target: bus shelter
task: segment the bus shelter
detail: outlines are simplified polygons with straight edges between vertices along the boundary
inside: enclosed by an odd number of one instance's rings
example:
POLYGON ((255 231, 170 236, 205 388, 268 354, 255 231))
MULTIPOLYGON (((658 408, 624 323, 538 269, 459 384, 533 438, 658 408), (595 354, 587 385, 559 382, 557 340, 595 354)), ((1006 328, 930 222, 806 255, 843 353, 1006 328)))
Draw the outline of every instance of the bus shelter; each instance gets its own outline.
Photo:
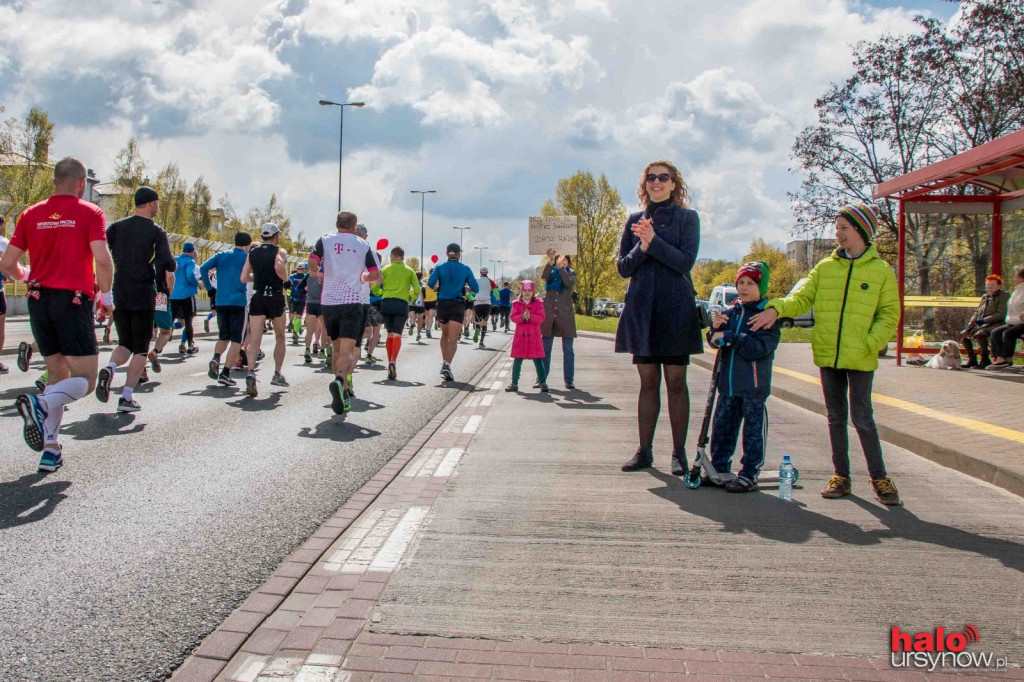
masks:
MULTIPOLYGON (((886 199, 898 202, 898 285, 901 308, 897 346, 897 363, 901 364, 905 350, 904 337, 905 310, 909 307, 976 307, 980 297, 930 296, 906 296, 907 214, 937 214, 991 216, 991 273, 1002 275, 1004 215, 1024 208, 1024 130, 1009 134, 977 147, 872 187, 872 195, 875 200, 886 199)), ((937 350, 913 348, 913 353, 933 353, 937 350)))

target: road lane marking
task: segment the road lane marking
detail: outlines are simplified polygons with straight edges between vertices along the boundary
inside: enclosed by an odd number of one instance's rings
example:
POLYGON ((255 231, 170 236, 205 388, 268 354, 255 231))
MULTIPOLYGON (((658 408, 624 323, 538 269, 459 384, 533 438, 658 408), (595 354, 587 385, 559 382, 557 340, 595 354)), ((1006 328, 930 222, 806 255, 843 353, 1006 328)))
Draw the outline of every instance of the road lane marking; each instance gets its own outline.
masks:
POLYGON ((471 415, 463 429, 463 433, 476 433, 483 419, 482 415, 471 415))
POLYGON ((437 477, 442 477, 451 476, 464 453, 464 449, 459 447, 454 447, 449 450, 447 454, 437 467, 433 475, 437 477))
POLYGON ((370 566, 370 570, 378 570, 393 571, 401 560, 412 539, 429 511, 429 507, 419 506, 408 509, 401 520, 390 534, 387 540, 377 553, 370 566))
MULTIPOLYGON (((872 397, 873 402, 885 405, 954 425, 983 434, 989 435, 1024 444, 1024 432, 999 426, 976 420, 952 415, 908 401, 873 392, 872 397)), ((820 386, 820 378, 776 365, 773 371, 802 381, 820 386)))
POLYGON ((481 401, 481 406, 488 407, 492 405, 494 401, 495 395, 493 394, 486 394, 481 401))

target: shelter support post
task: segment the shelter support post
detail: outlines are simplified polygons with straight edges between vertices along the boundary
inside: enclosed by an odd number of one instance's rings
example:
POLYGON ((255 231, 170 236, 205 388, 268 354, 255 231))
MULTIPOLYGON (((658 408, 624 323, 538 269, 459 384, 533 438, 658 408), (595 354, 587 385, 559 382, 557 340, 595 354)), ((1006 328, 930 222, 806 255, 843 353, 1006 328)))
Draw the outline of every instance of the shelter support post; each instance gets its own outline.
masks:
POLYGON ((1001 201, 994 202, 994 209, 992 217, 992 233, 991 237, 992 247, 991 251, 992 257, 992 273, 997 275, 1002 276, 1002 238, 1003 234, 1002 205, 1001 201))
POLYGON ((906 219, 904 202, 901 198, 898 203, 898 263, 897 267, 898 289, 900 304, 900 313, 897 337, 896 358, 897 366, 901 366, 904 334, 904 308, 906 264, 906 219))

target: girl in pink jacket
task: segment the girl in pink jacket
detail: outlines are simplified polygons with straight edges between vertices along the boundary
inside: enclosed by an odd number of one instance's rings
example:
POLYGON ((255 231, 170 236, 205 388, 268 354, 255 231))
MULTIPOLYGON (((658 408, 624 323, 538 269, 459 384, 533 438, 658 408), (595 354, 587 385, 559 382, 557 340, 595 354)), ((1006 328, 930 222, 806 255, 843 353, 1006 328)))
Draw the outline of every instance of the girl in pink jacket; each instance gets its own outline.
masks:
POLYGON ((513 302, 510 318, 516 325, 511 352, 511 356, 514 360, 512 372, 512 383, 506 388, 506 392, 517 392, 519 379, 524 359, 532 359, 536 369, 541 392, 548 392, 543 362, 545 355, 540 327, 545 318, 543 301, 535 296, 535 283, 530 280, 523 280, 520 285, 520 296, 513 302))

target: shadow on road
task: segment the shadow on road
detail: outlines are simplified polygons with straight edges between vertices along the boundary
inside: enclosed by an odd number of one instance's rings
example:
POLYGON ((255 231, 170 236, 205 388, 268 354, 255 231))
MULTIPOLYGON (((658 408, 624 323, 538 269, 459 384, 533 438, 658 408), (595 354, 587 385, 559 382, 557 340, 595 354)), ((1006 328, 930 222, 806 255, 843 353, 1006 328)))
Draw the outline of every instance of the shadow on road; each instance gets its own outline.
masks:
POLYGON ((845 544, 865 546, 877 544, 894 536, 917 542, 968 551, 996 559, 1011 569, 1024 572, 1024 545, 1000 539, 987 537, 952 527, 923 521, 903 507, 884 508, 854 495, 834 505, 839 509, 843 503, 852 503, 864 508, 886 525, 887 530, 865 530, 854 523, 830 517, 808 510, 803 503, 783 500, 772 494, 758 494, 732 495, 716 488, 687 489, 680 478, 651 468, 648 474, 665 483, 665 487, 651 489, 652 493, 677 504, 682 510, 722 524, 721 532, 738 534, 749 532, 770 540, 792 543, 807 543, 814 533, 820 533, 845 544))
POLYGON ((408 387, 421 387, 425 385, 420 382, 411 382, 396 380, 389 380, 385 379, 383 380, 372 382, 376 385, 405 388, 408 387))
POLYGON ((200 397, 217 397, 226 398, 235 397, 240 389, 237 387, 222 386, 218 384, 213 384, 202 390, 197 389, 180 393, 181 396, 200 397))
MULTIPOLYGON (((467 391, 472 392, 475 388, 475 386, 466 382, 456 381, 442 381, 434 387, 441 388, 457 389, 461 391, 467 391)), ((482 388, 481 391, 487 390, 482 388)))
POLYGON ((620 409, 609 403, 603 402, 603 398, 594 395, 588 392, 577 389, 572 390, 558 391, 552 390, 552 393, 562 397, 557 403, 560 408, 571 409, 608 410, 617 411, 620 409))
POLYGON ((275 409, 279 404, 284 394, 283 392, 273 392, 261 397, 254 398, 245 394, 238 400, 224 404, 238 408, 246 412, 261 412, 275 409))
POLYGON ((328 439, 337 442, 350 442, 361 439, 373 438, 379 436, 380 432, 343 421, 339 416, 322 422, 313 428, 304 427, 297 433, 299 437, 315 439, 328 439))
POLYGON ((72 484, 68 481, 56 481, 40 485, 35 485, 44 480, 48 474, 36 473, 24 476, 14 481, 0 483, 0 530, 43 520, 53 512, 57 504, 68 496, 63 492, 72 484))
POLYGON ((136 415, 132 413, 93 413, 86 420, 73 423, 62 427, 61 434, 71 435, 75 440, 96 440, 109 436, 119 436, 140 433, 145 428, 145 424, 137 424, 128 428, 136 419, 136 415))
POLYGON ((27 393, 39 393, 30 383, 27 386, 19 388, 13 388, 0 392, 0 400, 15 400, 20 395, 27 393))
POLYGON ((160 386, 162 382, 156 381, 150 381, 136 388, 134 392, 139 393, 148 394, 153 392, 156 387, 160 386))

